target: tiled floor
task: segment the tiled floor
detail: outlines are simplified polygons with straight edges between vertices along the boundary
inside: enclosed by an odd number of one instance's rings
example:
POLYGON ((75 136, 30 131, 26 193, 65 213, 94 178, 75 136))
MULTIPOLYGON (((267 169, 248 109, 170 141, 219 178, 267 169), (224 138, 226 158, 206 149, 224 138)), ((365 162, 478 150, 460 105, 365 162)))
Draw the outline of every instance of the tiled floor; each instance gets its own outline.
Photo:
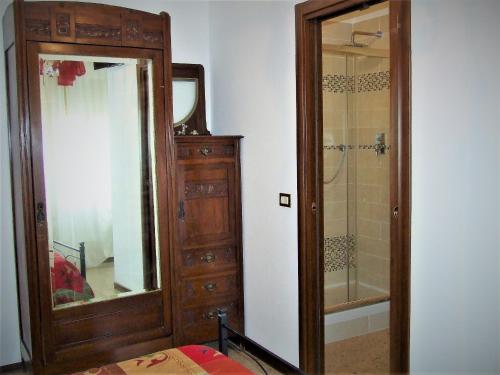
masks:
POLYGON ((105 262, 100 265, 96 267, 88 268, 87 269, 86 279, 89 284, 94 292, 96 298, 108 298, 117 296, 117 292, 114 288, 114 262, 105 262))
POLYGON ((325 372, 328 374, 389 374, 389 329, 381 331, 328 344, 325 347, 325 372))

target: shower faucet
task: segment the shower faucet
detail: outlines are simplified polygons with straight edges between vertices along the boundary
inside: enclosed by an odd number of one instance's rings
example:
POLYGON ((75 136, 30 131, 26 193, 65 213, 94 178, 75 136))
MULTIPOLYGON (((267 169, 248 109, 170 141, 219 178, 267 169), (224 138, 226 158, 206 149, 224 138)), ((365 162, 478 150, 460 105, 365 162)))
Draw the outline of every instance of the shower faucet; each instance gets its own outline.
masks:
POLYGON ((375 137, 375 146, 374 148, 377 155, 377 156, 385 154, 387 147, 385 140, 385 133, 377 133, 375 137))

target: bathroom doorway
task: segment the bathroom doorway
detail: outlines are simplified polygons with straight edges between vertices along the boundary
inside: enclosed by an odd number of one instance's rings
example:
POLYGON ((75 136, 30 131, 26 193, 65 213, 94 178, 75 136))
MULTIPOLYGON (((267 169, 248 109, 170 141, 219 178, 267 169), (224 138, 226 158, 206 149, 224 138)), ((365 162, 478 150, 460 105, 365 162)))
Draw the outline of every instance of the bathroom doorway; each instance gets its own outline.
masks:
POLYGON ((331 0, 326 2, 311 1, 297 5, 297 43, 299 190, 300 359, 302 368, 311 373, 377 373, 408 372, 409 314, 409 232, 410 208, 409 137, 410 108, 409 1, 345 1, 331 0))

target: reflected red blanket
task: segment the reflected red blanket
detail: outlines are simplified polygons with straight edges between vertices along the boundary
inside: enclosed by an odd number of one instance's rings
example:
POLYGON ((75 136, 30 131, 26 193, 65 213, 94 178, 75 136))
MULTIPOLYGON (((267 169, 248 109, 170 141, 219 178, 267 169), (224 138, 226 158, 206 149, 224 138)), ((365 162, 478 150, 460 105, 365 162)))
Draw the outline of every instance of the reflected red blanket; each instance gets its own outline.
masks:
POLYGON ((191 345, 162 351, 156 353, 114 364, 92 369, 74 374, 75 375, 110 375, 155 374, 184 374, 201 375, 205 374, 214 375, 247 375, 253 373, 238 363, 209 347, 198 345, 191 345))
POLYGON ((94 297, 94 293, 81 274, 78 268, 69 261, 64 258, 61 254, 54 252, 54 264, 51 270, 51 277, 54 305, 57 305, 82 300, 87 300, 94 297))

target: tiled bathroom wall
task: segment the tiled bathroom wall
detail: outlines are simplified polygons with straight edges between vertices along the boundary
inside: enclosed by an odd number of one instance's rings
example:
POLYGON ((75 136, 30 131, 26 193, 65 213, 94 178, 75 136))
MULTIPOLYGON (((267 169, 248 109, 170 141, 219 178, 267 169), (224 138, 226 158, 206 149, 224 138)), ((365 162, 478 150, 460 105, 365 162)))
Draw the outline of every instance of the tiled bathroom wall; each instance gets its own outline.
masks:
MULTIPOLYGON (((389 265, 390 259, 389 234, 389 155, 390 151, 389 124, 389 92, 390 82, 388 58, 364 56, 360 54, 341 54, 328 52, 323 54, 323 132, 324 154, 324 216, 325 254, 325 306, 386 294, 389 292, 389 265), (374 148, 376 136, 384 135, 385 142, 389 147, 385 154, 377 155, 374 148), (347 152, 344 156, 340 145, 347 146, 347 152), (330 181, 337 172, 339 176, 330 181)), ((385 34, 381 39, 362 36, 356 37, 357 42, 369 44, 369 49, 389 50, 388 15, 358 23, 336 23, 323 28, 323 41, 334 45, 345 45, 350 43, 352 31, 357 30, 374 32, 380 30, 385 34)))

